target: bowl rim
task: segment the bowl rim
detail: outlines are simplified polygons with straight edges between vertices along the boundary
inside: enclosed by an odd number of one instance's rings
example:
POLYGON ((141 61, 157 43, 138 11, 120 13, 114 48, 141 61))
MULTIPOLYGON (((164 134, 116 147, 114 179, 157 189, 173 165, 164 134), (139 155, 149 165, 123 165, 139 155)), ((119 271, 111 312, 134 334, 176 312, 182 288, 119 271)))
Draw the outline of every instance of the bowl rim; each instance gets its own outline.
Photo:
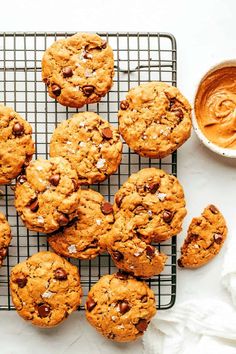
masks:
POLYGON ((205 136, 200 128, 196 117, 195 110, 195 104, 198 92, 203 81, 212 73, 222 68, 227 67, 233 66, 236 67, 236 59, 231 59, 223 61, 211 67, 202 77, 196 88, 194 96, 193 109, 192 120, 193 128, 200 141, 208 148, 212 151, 222 156, 230 158, 236 158, 236 149, 223 148, 212 142, 205 136))

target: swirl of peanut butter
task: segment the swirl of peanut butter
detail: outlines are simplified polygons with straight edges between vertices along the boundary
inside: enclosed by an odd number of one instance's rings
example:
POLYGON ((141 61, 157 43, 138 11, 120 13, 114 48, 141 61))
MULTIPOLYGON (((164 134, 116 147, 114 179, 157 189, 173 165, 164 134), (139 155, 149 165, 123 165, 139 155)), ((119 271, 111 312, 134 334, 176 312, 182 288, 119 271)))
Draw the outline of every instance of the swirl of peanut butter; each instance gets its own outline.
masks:
POLYGON ((233 149, 236 149, 236 67, 229 66, 217 70, 210 73, 201 83, 198 90, 195 101, 195 113, 200 128, 206 137, 212 142, 221 147, 233 149))

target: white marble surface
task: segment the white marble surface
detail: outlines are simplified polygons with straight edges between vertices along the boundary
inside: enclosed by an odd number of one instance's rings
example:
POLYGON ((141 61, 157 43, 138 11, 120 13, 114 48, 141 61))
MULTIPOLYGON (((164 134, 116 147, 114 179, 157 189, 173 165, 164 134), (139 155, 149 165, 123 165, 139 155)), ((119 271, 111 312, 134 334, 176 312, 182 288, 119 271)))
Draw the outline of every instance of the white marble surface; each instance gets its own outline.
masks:
MULTIPOLYGON (((220 61, 236 56, 235 20, 236 4, 235 0, 200 0, 196 1, 182 0, 167 0, 163 1, 153 0, 121 0, 117 1, 107 0, 73 1, 75 0, 57 1, 2 0, 1 5, 1 12, 0 31, 44 31, 48 30, 97 31, 101 30, 112 31, 164 31, 171 32, 176 36, 178 48, 178 86, 192 102, 196 85, 202 74, 212 65, 220 61)), ((142 346, 140 341, 130 344, 117 344, 109 343, 95 332, 85 321, 82 313, 75 313, 63 324, 56 329, 48 330, 40 330, 32 327, 23 321, 15 313, 0 312, 0 354, 68 354, 81 353, 85 354, 142 353, 142 346)), ((185 228, 178 241, 179 246, 192 216, 198 215, 206 204, 210 202, 215 203, 224 213, 229 225, 229 236, 233 236, 233 232, 236 228, 235 208, 236 192, 236 176, 235 172, 236 160, 229 160, 220 157, 209 151, 201 145, 193 132, 192 138, 179 150, 178 159, 178 175, 185 189, 188 209, 188 215, 185 220, 185 228)), ((224 249, 221 254, 206 267, 193 272, 184 270, 178 271, 178 283, 177 302, 198 297, 211 297, 230 301, 228 295, 221 286, 220 281, 221 267, 225 251, 224 249)))

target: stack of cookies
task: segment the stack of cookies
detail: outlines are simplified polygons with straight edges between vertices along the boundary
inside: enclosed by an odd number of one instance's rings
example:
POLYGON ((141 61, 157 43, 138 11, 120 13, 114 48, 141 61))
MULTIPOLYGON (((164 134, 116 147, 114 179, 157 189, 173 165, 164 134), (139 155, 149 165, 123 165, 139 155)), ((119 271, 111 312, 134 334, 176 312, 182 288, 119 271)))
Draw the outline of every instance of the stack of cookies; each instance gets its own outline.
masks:
MULTIPOLYGON (((39 252, 13 268, 10 283, 12 299, 18 313, 25 319, 38 326, 51 327, 60 323, 80 305, 82 293, 78 269, 62 257, 90 260, 107 251, 119 270, 116 274, 103 276, 90 290, 86 303, 86 315, 89 322, 107 338, 117 341, 131 341, 142 335, 156 312, 154 293, 141 278, 148 278, 163 272, 167 257, 153 245, 169 239, 180 232, 186 212, 183 189, 176 177, 156 168, 145 168, 131 175, 115 195, 114 206, 100 194, 87 186, 96 183, 100 183, 116 172, 121 162, 122 154, 121 135, 130 148, 141 156, 152 158, 164 158, 181 146, 191 135, 191 106, 178 89, 161 82, 150 82, 131 89, 120 104, 119 117, 119 130, 94 112, 81 112, 60 123, 52 134, 50 145, 50 159, 31 160, 34 153, 31 125, 10 108, 0 105, 0 184, 6 184, 17 177, 15 189, 15 207, 25 225, 29 230, 47 234, 49 244, 54 251, 39 252)), ((78 34, 55 42, 45 52, 42 62, 42 78, 46 85, 50 96, 64 106, 79 108, 87 104, 98 102, 111 89, 114 73, 113 49, 96 34, 78 34)), ((223 217, 215 206, 210 205, 200 218, 193 220, 178 263, 182 267, 196 267, 205 263, 218 253, 225 239, 227 230, 223 217)), ((0 265, 6 255, 11 238, 10 227, 4 215, 0 214, 0 265)))

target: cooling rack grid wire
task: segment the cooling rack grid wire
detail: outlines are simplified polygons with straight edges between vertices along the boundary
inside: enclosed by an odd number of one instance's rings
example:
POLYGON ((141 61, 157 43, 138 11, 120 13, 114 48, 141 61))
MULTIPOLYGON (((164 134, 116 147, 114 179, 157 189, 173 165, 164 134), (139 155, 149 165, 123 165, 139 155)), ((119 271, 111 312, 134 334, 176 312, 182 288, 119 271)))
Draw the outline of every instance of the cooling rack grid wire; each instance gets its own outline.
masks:
MULTIPOLYGON (((63 107, 48 96, 45 85, 41 80, 41 60, 44 51, 53 41, 74 34, 65 32, 55 33, 49 33, 0 33, 0 102, 13 108, 30 122, 33 128, 33 136, 36 146, 35 158, 41 157, 48 158, 50 137, 57 124, 77 110, 63 107)), ((111 90, 99 103, 90 105, 81 109, 96 112, 116 126, 118 125, 117 116, 120 101, 125 98, 126 92, 132 87, 148 81, 162 81, 176 86, 176 43, 174 37, 167 33, 97 33, 104 39, 108 40, 114 51, 115 67, 115 73, 114 84, 111 90)), ((48 249, 45 235, 41 235, 27 230, 17 215, 14 205, 14 195, 10 186, 1 186, 3 194, 0 199, 0 209, 7 217, 12 229, 13 237, 8 255, 0 271, 0 310, 14 310, 10 297, 9 284, 9 275, 12 267, 38 251, 48 249)), ((129 150, 124 142, 123 157, 119 171, 101 184, 92 186, 112 202, 115 193, 131 173, 135 172, 142 168, 154 166, 176 175, 177 171, 177 157, 176 152, 163 160, 143 158, 129 150)), ((175 303, 176 289, 176 237, 171 238, 173 239, 156 246, 169 256, 167 264, 163 273, 152 278, 147 281, 155 293, 157 301, 157 308, 162 309, 170 308, 175 303)), ((84 301, 90 288, 104 274, 115 272, 115 268, 109 256, 104 254, 91 261, 70 260, 80 268, 81 280, 84 292, 82 309, 84 309, 84 301)))

